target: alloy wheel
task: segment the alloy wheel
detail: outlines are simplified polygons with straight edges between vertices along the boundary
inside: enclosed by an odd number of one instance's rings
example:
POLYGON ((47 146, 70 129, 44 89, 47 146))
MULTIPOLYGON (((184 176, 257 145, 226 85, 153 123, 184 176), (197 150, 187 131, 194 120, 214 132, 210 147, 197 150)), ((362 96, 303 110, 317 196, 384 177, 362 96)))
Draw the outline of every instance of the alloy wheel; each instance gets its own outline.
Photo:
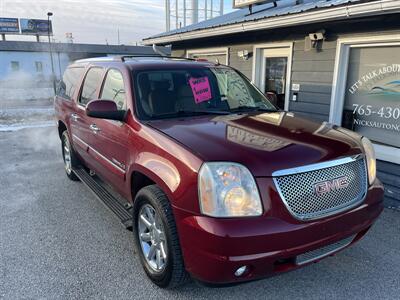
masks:
POLYGON ((72 170, 71 150, 71 148, 68 137, 64 135, 63 140, 63 154, 65 170, 66 170, 67 174, 71 174, 72 170))
POLYGON ((138 236, 140 241, 141 247, 142 252, 147 263, 153 271, 157 272, 161 272, 165 269, 167 262, 167 245, 164 227, 161 219, 159 215, 154 208, 150 204, 146 204, 141 207, 138 217, 138 236))

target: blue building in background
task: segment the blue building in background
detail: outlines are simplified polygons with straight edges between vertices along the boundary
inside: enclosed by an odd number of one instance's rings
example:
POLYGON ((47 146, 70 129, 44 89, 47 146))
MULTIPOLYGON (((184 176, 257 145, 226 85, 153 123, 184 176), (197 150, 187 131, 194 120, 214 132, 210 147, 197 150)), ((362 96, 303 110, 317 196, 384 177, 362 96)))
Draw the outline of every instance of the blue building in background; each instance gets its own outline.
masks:
MULTIPOLYGON (((53 96, 51 63, 48 43, 38 42, 6 41, 0 41, 0 106, 2 101, 23 100, 49 98, 53 96)), ((110 45, 84 44, 60 43, 54 43, 52 46, 52 52, 56 81, 60 80, 65 69, 69 63, 75 60, 84 58, 115 55, 123 55, 154 54, 152 47, 140 46, 110 45)))

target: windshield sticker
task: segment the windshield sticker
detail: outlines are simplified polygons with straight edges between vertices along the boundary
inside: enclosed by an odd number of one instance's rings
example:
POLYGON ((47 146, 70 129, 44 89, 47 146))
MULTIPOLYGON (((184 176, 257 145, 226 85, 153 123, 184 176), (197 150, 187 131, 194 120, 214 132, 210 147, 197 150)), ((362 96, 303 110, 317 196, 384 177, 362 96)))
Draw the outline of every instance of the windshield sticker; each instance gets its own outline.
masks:
POLYGON ((189 81, 194 97, 196 104, 198 104, 202 102, 208 101, 213 98, 212 97, 210 84, 208 78, 209 77, 202 77, 198 78, 190 78, 189 81))

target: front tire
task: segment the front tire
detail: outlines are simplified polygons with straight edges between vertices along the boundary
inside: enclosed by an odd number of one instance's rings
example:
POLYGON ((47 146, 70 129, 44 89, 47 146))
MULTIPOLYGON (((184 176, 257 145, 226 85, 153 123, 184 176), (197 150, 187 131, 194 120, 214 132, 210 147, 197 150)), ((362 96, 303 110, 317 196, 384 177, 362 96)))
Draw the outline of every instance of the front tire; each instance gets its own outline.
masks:
POLYGON ((68 177, 70 179, 74 181, 79 181, 79 179, 75 174, 72 169, 75 168, 79 165, 77 157, 76 157, 73 149, 70 142, 69 137, 67 130, 66 130, 62 133, 61 137, 62 145, 62 152, 65 170, 68 177))
POLYGON ((139 191, 135 199, 133 213, 134 226, 133 229, 135 246, 143 267, 148 277, 157 285, 163 288, 173 288, 183 284, 189 280, 189 276, 185 269, 174 218, 170 204, 168 199, 164 192, 156 185, 152 185, 143 188, 139 191))

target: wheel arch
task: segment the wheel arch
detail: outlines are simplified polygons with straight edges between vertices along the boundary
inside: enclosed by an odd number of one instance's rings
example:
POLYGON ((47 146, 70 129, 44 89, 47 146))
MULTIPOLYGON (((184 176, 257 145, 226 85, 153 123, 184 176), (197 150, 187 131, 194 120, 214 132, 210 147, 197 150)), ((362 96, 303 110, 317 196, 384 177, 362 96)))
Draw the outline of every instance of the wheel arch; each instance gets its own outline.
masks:
POLYGON ((153 180, 147 175, 140 171, 136 170, 134 170, 131 175, 130 183, 131 185, 131 192, 132 200, 134 200, 137 194, 140 190, 141 189, 147 186, 155 184, 154 180, 153 180))
POLYGON ((170 200, 173 199, 173 194, 179 186, 180 182, 180 176, 176 168, 171 166, 167 166, 163 161, 152 160, 148 161, 147 165, 141 164, 135 164, 131 169, 130 174, 131 194, 133 203, 137 193, 141 188, 146 186, 154 184, 158 185, 161 189, 167 196, 170 200))
POLYGON ((59 137, 61 140, 62 133, 66 130, 68 130, 66 125, 63 121, 59 120, 58 123, 58 131, 59 137))

